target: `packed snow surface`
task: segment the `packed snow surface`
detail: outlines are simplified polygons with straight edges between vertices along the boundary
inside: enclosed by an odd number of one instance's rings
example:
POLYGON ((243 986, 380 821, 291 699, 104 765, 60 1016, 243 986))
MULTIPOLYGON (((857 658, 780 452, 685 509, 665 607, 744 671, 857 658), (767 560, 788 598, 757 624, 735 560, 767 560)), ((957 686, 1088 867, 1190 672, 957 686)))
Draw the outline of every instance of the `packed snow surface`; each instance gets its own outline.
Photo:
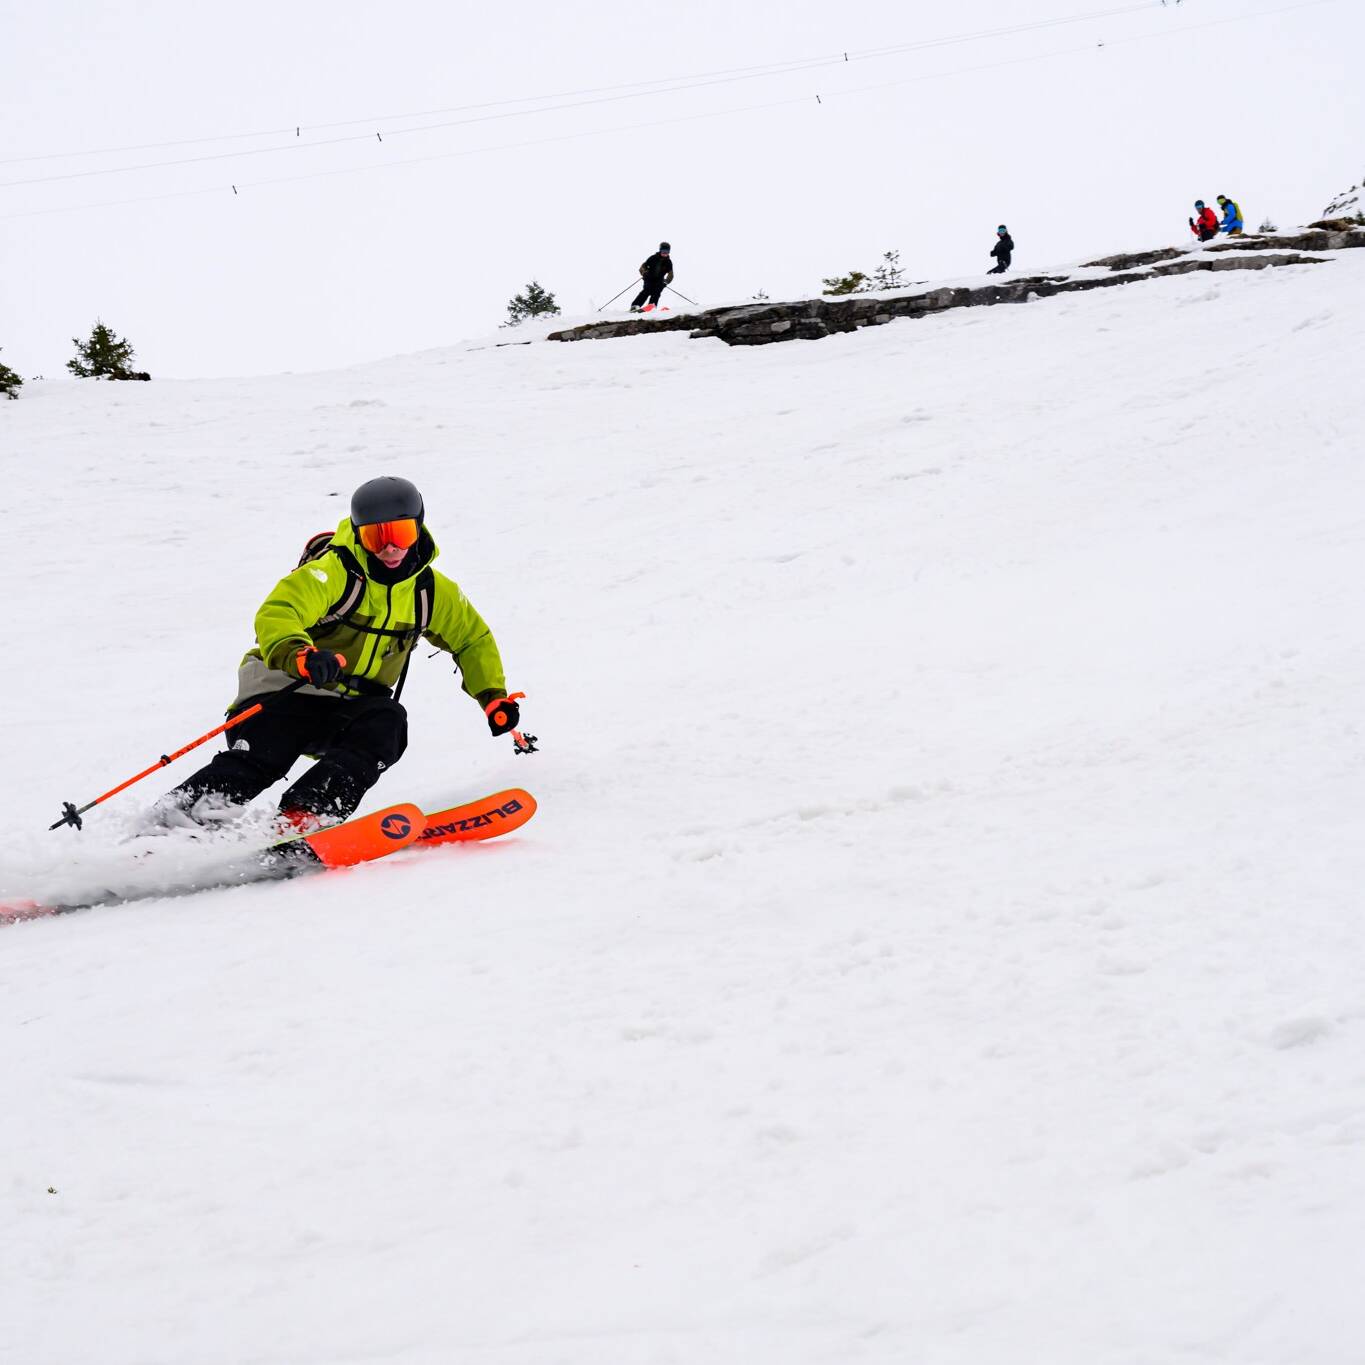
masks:
POLYGON ((3 546, 9 628, 2 896, 33 894, 127 861, 119 839, 173 775, 158 775, 91 814, 86 832, 45 831, 64 799, 84 801, 219 721, 260 598, 364 478, 395 471, 421 484, 441 559, 493 626, 543 752, 523 759, 492 738, 444 659, 417 658, 408 687, 413 746, 366 808, 409 799, 431 810, 507 785, 526 784, 542 810, 517 836, 310 879, 143 900, 0 930, 4 1161, 0 1184, 0 1359, 20 1365, 901 1365, 1347 1365, 1365 1353, 1365 906, 1362 583, 1365 554, 1365 251, 1309 267, 1180 278, 750 350, 668 334, 626 341, 498 346, 524 331, 344 372, 218 382, 32 383, 0 415, 11 515, 3 546))

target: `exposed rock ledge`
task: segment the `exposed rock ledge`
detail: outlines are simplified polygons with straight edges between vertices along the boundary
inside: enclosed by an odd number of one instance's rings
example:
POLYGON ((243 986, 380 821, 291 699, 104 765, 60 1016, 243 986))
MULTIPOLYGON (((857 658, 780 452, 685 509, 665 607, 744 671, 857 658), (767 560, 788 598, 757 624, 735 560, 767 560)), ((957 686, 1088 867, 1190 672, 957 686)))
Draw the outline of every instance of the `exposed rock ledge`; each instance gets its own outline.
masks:
POLYGON ((660 317, 637 317, 587 324, 549 334, 548 340, 570 341, 611 338, 658 331, 687 330, 693 338, 718 338, 731 345, 755 345, 798 339, 817 339, 907 317, 920 317, 954 308, 1020 302, 1070 292, 1101 288, 1196 271, 1252 270, 1285 265, 1323 263, 1323 256, 1302 254, 1365 247, 1365 228, 1335 223, 1293 235, 1249 236, 1210 244, 1202 249, 1166 248, 1150 252, 1113 256, 1086 263, 1080 270, 1109 272, 1024 277, 973 288, 945 287, 914 294, 890 293, 735 306, 660 317))

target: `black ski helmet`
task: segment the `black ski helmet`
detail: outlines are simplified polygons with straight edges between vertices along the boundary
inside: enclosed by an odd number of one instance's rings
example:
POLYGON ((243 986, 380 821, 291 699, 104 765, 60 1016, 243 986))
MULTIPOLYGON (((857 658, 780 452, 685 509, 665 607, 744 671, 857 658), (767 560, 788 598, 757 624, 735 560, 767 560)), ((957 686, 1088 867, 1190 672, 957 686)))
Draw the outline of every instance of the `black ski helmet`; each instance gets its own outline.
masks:
POLYGON ((424 503, 419 490, 408 480, 395 476, 380 476, 364 483, 355 490, 351 500, 350 515, 353 526, 357 528, 382 522, 414 518, 420 522, 424 521, 424 503))
POLYGON ((671 251, 670 243, 666 241, 662 241, 659 245, 659 250, 662 252, 666 252, 671 251))

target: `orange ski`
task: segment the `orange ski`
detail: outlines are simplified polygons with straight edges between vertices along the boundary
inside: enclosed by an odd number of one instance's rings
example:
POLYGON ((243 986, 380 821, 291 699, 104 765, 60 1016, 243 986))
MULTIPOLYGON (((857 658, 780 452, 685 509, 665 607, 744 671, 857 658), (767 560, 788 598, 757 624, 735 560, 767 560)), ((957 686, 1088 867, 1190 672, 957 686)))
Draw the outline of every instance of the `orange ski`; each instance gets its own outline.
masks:
POLYGON ((0 901, 0 926, 98 906, 175 896, 344 867, 378 859, 416 842, 428 819, 417 806, 404 803, 312 833, 285 840, 237 860, 206 871, 206 877, 181 886, 171 885, 121 891, 100 888, 58 903, 45 904, 31 900, 0 901))
POLYGON ((425 816, 425 824, 416 840, 418 847, 428 847, 446 843, 482 840, 500 836, 518 828, 532 818, 538 808, 535 799, 524 789, 507 789, 469 803, 425 816))
POLYGON ((295 837, 272 846, 264 855, 268 861, 331 868, 347 867, 385 856, 415 842, 427 819, 417 806, 404 803, 309 834, 295 837))

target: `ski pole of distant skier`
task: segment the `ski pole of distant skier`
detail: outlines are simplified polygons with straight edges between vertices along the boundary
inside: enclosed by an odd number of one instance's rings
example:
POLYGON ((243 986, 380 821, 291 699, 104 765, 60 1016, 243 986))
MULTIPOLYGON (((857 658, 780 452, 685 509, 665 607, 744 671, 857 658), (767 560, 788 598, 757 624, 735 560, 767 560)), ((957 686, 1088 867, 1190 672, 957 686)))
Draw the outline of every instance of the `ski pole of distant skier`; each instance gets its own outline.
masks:
MULTIPOLYGON (((83 826, 81 817, 84 813, 123 791, 140 780, 165 767, 208 740, 237 726, 256 715, 279 698, 300 689, 308 683, 308 679, 300 679, 231 717, 224 723, 169 754, 163 754, 155 763, 89 802, 78 807, 73 802, 63 802, 61 818, 48 827, 51 831, 69 824, 79 831, 83 826)), ((344 656, 337 655, 344 667, 344 656)))
POLYGON ((699 306, 695 301, 682 294, 673 285, 668 285, 667 288, 676 294, 685 301, 694 306, 699 306))
POLYGON ((600 313, 613 302, 638 284, 638 281, 633 281, 624 288, 595 311, 600 313))

